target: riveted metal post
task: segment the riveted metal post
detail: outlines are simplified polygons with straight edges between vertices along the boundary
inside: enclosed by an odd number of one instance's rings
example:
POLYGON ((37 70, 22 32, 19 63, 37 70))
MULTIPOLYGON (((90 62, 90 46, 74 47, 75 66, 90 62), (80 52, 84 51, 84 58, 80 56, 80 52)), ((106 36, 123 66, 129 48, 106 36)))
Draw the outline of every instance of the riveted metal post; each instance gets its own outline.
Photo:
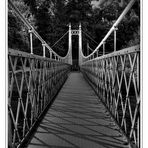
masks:
POLYGON ((33 30, 29 30, 30 40, 30 48, 31 52, 29 53, 33 54, 33 30))
POLYGON ((52 59, 52 51, 50 49, 50 59, 52 59))
POLYGON ((114 27, 114 53, 116 50, 116 39, 117 41, 116 35, 118 28, 116 27, 114 27))
POLYGON ((103 45, 103 55, 105 55, 105 46, 106 42, 104 40, 103 45))
POLYGON ((71 56, 70 58, 69 56, 69 61, 67 62, 70 64, 72 64, 72 33, 71 28, 71 23, 69 23, 69 52, 70 50, 69 55, 70 56, 71 56))
POLYGON ((42 43, 43 49, 43 56, 45 59, 46 55, 46 51, 45 53, 46 45, 45 43, 42 43))
POLYGON ((81 23, 79 25, 79 65, 83 64, 82 63, 82 59, 81 55, 82 49, 82 36, 81 23))
MULTIPOLYGON (((137 55, 137 90, 140 92, 140 78, 139 80, 140 76, 140 52, 138 52, 137 55)), ((139 93, 139 98, 140 96, 140 95, 139 93)))
POLYGON ((96 56, 98 57, 99 53, 98 49, 96 52, 96 56))
MULTIPOLYGON (((12 147, 12 125, 11 118, 10 111, 8 111, 8 147, 12 148, 10 147, 12 147)), ((9 107, 10 109, 10 106, 9 107)))

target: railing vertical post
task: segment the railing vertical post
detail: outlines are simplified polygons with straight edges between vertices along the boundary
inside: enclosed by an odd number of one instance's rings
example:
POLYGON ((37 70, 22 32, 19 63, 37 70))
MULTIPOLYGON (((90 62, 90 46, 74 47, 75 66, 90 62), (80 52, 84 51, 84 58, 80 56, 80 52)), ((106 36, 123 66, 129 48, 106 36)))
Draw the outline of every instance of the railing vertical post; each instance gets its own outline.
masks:
POLYGON ((98 50, 96 51, 97 55, 96 54, 97 58, 99 54, 98 52, 100 52, 98 50))
POLYGON ((116 26, 114 29, 114 53, 116 50, 116 40, 117 42, 116 34, 118 29, 117 28, 116 26))
POLYGON ((33 54, 33 31, 31 30, 29 30, 30 40, 30 44, 31 54, 33 54))
POLYGON ((139 119, 140 120, 138 117, 137 126, 137 146, 140 148, 140 124, 138 123, 140 123, 139 119))
MULTIPOLYGON (((12 128, 11 123, 12 125, 11 118, 10 111, 8 111, 8 147, 12 148, 12 128)), ((9 106, 10 106, 10 105, 9 104, 9 106)))
MULTIPOLYGON (((138 99, 141 99, 140 98, 140 91, 141 93, 140 86, 140 52, 138 52, 137 55, 137 89, 139 93, 138 95, 138 99)), ((140 148, 140 119, 139 118, 141 117, 139 117, 137 123, 137 146, 140 148)), ((139 102, 140 100, 137 101, 139 102)))
POLYGON ((69 49, 67 50, 71 51, 69 53, 69 62, 67 63, 72 64, 72 36, 71 27, 71 23, 69 23, 69 49))
MULTIPOLYGON (((9 107, 8 112, 8 118, 7 116, 8 122, 8 147, 12 148, 12 125, 11 127, 12 124, 10 112, 10 109, 9 111, 11 104, 11 99, 12 98, 8 97, 8 109, 9 107)), ((8 91, 9 93, 10 89, 12 89, 10 86, 11 82, 10 81, 10 76, 8 75, 8 91)), ((8 72, 9 74, 10 69, 8 65, 8 72)))
POLYGON ((50 49, 50 59, 52 59, 52 51, 50 49))
POLYGON ((82 59, 81 55, 82 49, 82 36, 81 23, 79 25, 79 65, 83 64, 82 63, 82 59))
POLYGON ((104 40, 103 45, 103 55, 105 55, 105 44, 106 42, 104 40))
MULTIPOLYGON (((137 88, 140 93, 140 78, 139 80, 140 76, 140 53, 137 53, 137 88)), ((140 95, 140 94, 139 93, 139 95, 140 95)))
POLYGON ((43 49, 43 56, 45 59, 46 55, 45 48, 46 48, 45 43, 42 43, 43 49))

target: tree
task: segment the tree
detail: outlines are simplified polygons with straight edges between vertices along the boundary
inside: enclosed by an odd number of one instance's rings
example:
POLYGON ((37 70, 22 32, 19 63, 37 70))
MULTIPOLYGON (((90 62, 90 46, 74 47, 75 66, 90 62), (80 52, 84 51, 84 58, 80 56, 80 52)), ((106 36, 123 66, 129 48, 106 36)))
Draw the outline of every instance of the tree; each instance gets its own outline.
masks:
MULTIPOLYGON (((32 15, 34 15, 36 21, 35 22, 35 27, 37 31, 44 40, 51 46, 54 44, 57 39, 59 39, 60 35, 62 35, 65 29, 64 28, 64 23, 66 19, 63 12, 64 9, 63 8, 65 5, 65 0, 58 1, 56 0, 36 0, 32 2, 33 1, 28 0, 24 0, 26 4, 30 7, 32 15)), ((35 46, 41 46, 41 44, 36 38, 35 41, 35 46)), ((60 52, 62 51, 57 50, 57 48, 54 48, 55 51, 60 52)), ((62 49, 61 47, 60 49, 62 49)))
MULTIPOLYGON (((29 52, 29 46, 28 33, 27 29, 20 19, 17 16, 13 11, 13 9, 12 11, 10 7, 8 10, 8 47, 15 49, 21 50, 24 51, 29 52)), ((21 14, 22 12, 24 16, 25 15, 30 11, 28 9, 23 2, 23 1, 16 0, 15 2, 14 0, 14 5, 18 7, 20 10, 21 8, 21 14)))
MULTIPOLYGON (((117 19, 122 12, 125 7, 128 3, 128 1, 121 0, 120 2, 117 0, 109 0, 107 1, 103 0, 99 0, 99 6, 93 9, 91 4, 91 0, 59 0, 61 1, 55 0, 23 0, 25 4, 21 4, 23 2, 16 0, 17 5, 22 11, 21 12, 25 14, 26 18, 31 21, 31 22, 35 28, 44 40, 51 46, 68 30, 68 25, 70 21, 72 24, 72 28, 78 28, 78 24, 81 22, 82 26, 82 30, 91 36, 95 40, 99 43, 103 38, 117 19), (26 9, 26 4, 30 8, 26 9)), ((120 49, 124 46, 131 45, 131 42, 135 44, 139 42, 138 39, 140 39, 139 27, 140 25, 140 1, 138 0, 134 5, 132 9, 126 16, 122 21, 118 27, 119 29, 117 32, 117 48, 120 49)), ((65 55, 67 51, 68 42, 68 38, 66 36, 62 41, 57 45, 52 48, 61 55, 65 55)), ((13 26, 10 27, 11 24, 9 24, 9 36, 18 36, 18 39, 22 39, 25 33, 27 36, 27 31, 23 32, 24 28, 22 26, 19 30, 17 25, 12 30, 13 26), (12 31, 16 30, 16 35, 12 35, 12 31)), ((92 42, 87 36, 83 34, 83 48, 86 49, 87 42, 91 43, 90 44, 91 48, 95 49, 97 45, 92 42)), ((113 51, 113 35, 108 39, 107 49, 113 51)), ((35 46, 41 46, 41 44, 36 38, 35 42, 35 46)), ((78 41, 74 36, 73 39, 73 45, 76 45, 78 41)), ((77 46, 73 46, 74 52, 79 50, 77 46)), ((13 24, 17 23, 17 21, 13 24)), ((78 53, 73 53, 76 54, 78 53)))
POLYGON ((35 15, 37 11, 37 4, 36 0, 23 0, 25 4, 29 7, 30 7, 30 9, 31 13, 35 15))
MULTIPOLYGON (((123 1, 114 0, 106 1, 102 0, 100 4, 99 3, 99 7, 94 9, 94 31, 96 35, 96 40, 98 40, 100 42, 106 34, 122 12, 129 2, 129 0, 127 1, 121 0, 123 1)), ((117 36, 117 48, 118 50, 123 48, 124 47, 125 47, 137 44, 140 42, 140 30, 139 32, 140 24, 140 4, 139 0, 137 1, 136 1, 132 8, 124 18, 121 22, 118 27, 117 36)), ((113 51, 113 46, 114 41, 113 40, 114 38, 112 33, 111 35, 107 41, 106 48, 109 51, 113 51)))
POLYGON ((90 17, 91 19, 91 12, 92 14, 91 9, 92 11, 91 1, 89 0, 69 0, 66 6, 66 11, 68 19, 68 21, 72 23, 76 23, 83 22, 84 24, 89 21, 88 20, 90 17))
MULTIPOLYGON (((53 44, 60 39, 68 30, 68 24, 66 10, 65 8, 66 4, 66 0, 59 0, 61 1, 55 0, 53 4, 53 15, 52 19, 53 21, 53 30, 52 39, 53 39, 51 43, 51 45, 55 45, 53 44)), ((55 46, 53 48, 56 52, 63 56, 65 56, 67 52, 68 46, 68 35, 65 37, 55 46)))

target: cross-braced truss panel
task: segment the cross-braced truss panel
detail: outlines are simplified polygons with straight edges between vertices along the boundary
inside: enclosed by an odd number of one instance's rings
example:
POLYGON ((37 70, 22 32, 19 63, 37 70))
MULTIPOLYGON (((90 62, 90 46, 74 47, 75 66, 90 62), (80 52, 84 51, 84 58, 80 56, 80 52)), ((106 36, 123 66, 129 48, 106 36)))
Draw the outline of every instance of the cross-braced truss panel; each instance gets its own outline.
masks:
POLYGON ((34 125, 34 124, 45 109, 47 106, 51 101, 57 92, 64 82, 66 78, 69 71, 69 65, 57 61, 51 60, 44 58, 17 51, 10 49, 12 50, 9 50, 8 58, 9 70, 8 80, 9 84, 8 87, 9 87, 8 91, 9 95, 8 94, 9 100, 8 98, 9 114, 9 125, 10 123, 9 130, 9 135, 12 139, 12 144, 14 147, 19 145, 22 141, 24 137, 28 134, 30 130, 34 125))
POLYGON ((82 71, 87 77, 96 91, 100 99, 104 102, 106 106, 110 111, 113 116, 122 129, 132 142, 139 146, 139 142, 140 138, 139 136, 140 132, 140 78, 140 57, 139 46, 135 46, 130 48, 115 52, 86 62, 82 65, 82 71))

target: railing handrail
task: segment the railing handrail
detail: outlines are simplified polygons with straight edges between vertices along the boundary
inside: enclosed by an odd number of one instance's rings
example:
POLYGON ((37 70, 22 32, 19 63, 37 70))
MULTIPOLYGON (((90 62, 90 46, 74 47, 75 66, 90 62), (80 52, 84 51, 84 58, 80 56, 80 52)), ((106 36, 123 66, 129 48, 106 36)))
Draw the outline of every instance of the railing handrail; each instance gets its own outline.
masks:
MULTIPOLYGON (((58 63, 60 62, 61 63, 60 61, 54 59, 50 59, 50 58, 37 55, 32 54, 25 52, 17 50, 10 48, 8 48, 8 55, 19 56, 21 56, 27 58, 27 57, 30 58, 35 58, 45 60, 51 61, 52 63, 52 61, 58 63)), ((66 63, 62 62, 64 63, 62 64, 68 64, 66 63)))
POLYGON ((47 108, 51 103, 53 99, 56 95, 64 83, 67 78, 70 71, 70 65, 66 63, 60 62, 57 60, 51 59, 44 57, 31 54, 26 52, 10 49, 8 51, 8 124, 9 122, 8 131, 8 137, 9 139, 8 146, 12 148, 17 147, 21 147, 26 142, 24 142, 32 132, 33 129, 47 108))
POLYGON ((97 94, 99 99, 101 99, 104 104, 110 112, 113 118, 119 126, 121 130, 126 136, 130 145, 134 145, 130 147, 135 147, 140 148, 140 99, 141 95, 140 78, 140 47, 139 45, 123 49, 119 51, 115 51, 115 52, 98 57, 85 62, 80 67, 81 71, 87 79, 97 94))
POLYGON ((97 57, 88 61, 85 62, 84 61, 82 65, 87 63, 88 62, 94 61, 97 60, 111 57, 120 55, 127 54, 127 53, 130 54, 131 53, 140 51, 140 45, 136 45, 131 47, 130 47, 119 50, 108 54, 103 55, 99 57, 97 57))

